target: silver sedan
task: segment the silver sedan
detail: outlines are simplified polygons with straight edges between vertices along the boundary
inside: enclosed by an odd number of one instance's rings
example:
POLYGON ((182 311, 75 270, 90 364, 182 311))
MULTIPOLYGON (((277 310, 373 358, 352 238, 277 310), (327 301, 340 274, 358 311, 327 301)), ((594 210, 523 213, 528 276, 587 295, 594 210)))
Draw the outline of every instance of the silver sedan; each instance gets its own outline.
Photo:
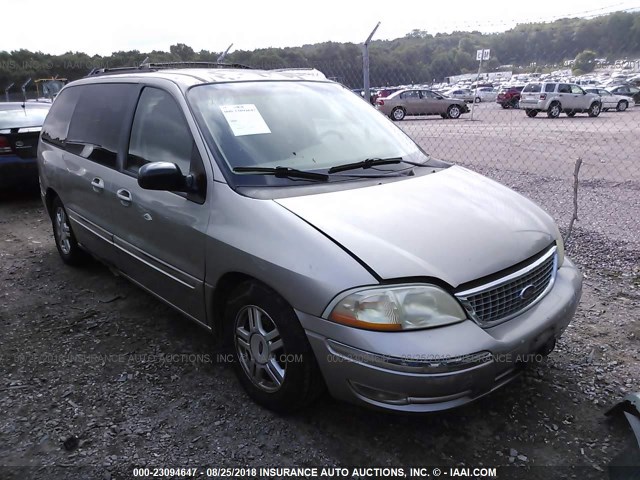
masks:
POLYGON ((469 109, 463 100, 455 99, 446 97, 430 90, 420 89, 406 89, 395 93, 384 99, 378 99, 376 107, 379 111, 388 116, 395 121, 399 121, 404 119, 406 115, 440 115, 444 118, 458 119, 463 113, 468 113, 469 109))

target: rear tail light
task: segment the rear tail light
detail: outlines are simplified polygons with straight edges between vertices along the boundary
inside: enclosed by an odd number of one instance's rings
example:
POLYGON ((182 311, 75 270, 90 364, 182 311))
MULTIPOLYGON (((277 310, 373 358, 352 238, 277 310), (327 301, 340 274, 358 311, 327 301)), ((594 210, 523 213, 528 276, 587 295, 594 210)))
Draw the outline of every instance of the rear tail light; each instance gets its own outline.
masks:
POLYGON ((377 104, 383 106, 384 104, 384 100, 380 99, 378 99, 377 102, 377 104))
POLYGON ((3 136, 0 136, 0 155, 12 153, 12 149, 7 138, 3 136))
POLYGON ((542 93, 539 98, 541 99, 539 100, 545 100, 547 98, 547 94, 546 93, 542 93))

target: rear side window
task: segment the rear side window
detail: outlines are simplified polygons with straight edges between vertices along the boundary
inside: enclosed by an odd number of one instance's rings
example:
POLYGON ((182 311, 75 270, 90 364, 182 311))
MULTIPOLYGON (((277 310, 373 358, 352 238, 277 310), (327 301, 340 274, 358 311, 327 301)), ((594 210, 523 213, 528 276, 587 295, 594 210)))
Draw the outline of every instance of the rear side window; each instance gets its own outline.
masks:
POLYGON ((537 93, 541 91, 541 85, 536 83, 533 83, 526 85, 523 90, 524 93, 537 93))
POLYGON ((122 131, 126 126, 124 121, 128 112, 133 106, 138 88, 135 84, 93 84, 79 87, 81 94, 71 121, 67 138, 67 150, 103 165, 112 168, 116 168, 118 146, 122 131))
POLYGON ((81 88, 77 87, 71 87, 63 90, 56 98, 47 116, 42 129, 42 139, 47 142, 63 147, 66 141, 71 119, 81 92, 81 88))
POLYGON ((188 174, 195 147, 193 139, 185 119, 175 100, 166 92, 160 89, 147 87, 143 91, 137 106, 130 137, 129 150, 125 168, 135 174, 141 166, 149 162, 158 162, 163 161, 177 164, 181 170, 183 174, 188 174))
POLYGON ((556 83, 550 83, 545 85, 545 92, 549 93, 553 93, 555 90, 556 83))

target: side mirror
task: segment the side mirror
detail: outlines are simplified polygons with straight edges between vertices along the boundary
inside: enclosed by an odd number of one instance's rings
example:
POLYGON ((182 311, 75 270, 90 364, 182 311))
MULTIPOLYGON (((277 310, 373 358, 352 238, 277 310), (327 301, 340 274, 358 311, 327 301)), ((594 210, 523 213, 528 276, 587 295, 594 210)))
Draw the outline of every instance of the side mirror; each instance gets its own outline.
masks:
POLYGON ((165 162, 152 162, 144 165, 139 169, 138 176, 138 183, 141 188, 151 190, 187 192, 191 190, 189 187, 187 178, 182 173, 180 169, 175 163, 165 162))

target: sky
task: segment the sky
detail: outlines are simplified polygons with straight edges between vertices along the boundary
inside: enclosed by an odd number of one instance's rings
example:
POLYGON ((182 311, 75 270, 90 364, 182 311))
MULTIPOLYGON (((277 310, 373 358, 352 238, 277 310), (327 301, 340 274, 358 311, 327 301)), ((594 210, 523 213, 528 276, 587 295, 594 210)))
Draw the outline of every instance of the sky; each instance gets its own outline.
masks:
MULTIPOLYGON (((10 11, 22 10, 22 15, 4 19, 0 31, 0 50, 9 51, 23 49, 53 54, 75 51, 105 56, 119 50, 168 51, 171 44, 182 43, 191 46, 195 51, 206 50, 219 53, 233 43, 232 51, 274 47, 292 47, 328 41, 362 43, 377 23, 381 23, 373 39, 381 40, 402 37, 414 29, 425 30, 431 34, 459 30, 489 32, 505 31, 520 23, 554 20, 565 17, 590 17, 619 10, 640 9, 640 0, 546 0, 526 1, 464 0, 448 1, 334 0, 313 1, 305 0, 274 0, 270 1, 244 0, 205 1, 183 0, 169 2, 140 0, 114 0, 94 3, 88 0, 66 0, 59 2, 36 0, 21 0, 10 11)), ((0 8, 10 1, 0 0, 0 8)))

